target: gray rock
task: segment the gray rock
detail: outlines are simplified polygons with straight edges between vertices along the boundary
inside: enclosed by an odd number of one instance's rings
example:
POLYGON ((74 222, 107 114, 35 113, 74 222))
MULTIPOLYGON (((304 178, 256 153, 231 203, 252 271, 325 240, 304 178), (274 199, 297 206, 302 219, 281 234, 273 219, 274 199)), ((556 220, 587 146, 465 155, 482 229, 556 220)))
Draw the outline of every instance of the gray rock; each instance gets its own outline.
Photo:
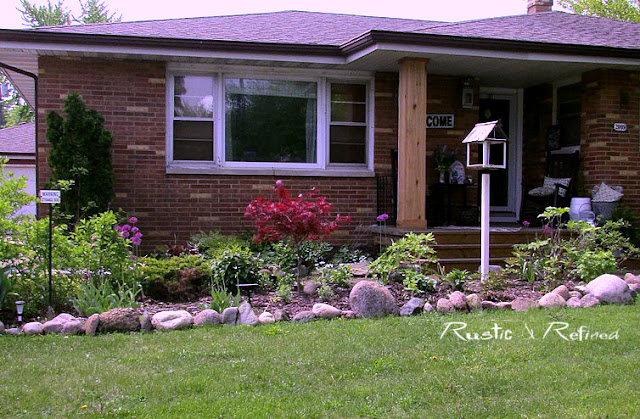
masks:
POLYGON ((282 309, 276 309, 274 312, 274 320, 275 318, 276 322, 285 321, 289 321, 290 318, 289 317, 288 313, 282 309))
POLYGON ((588 293, 592 294, 601 302, 620 304, 630 304, 633 300, 633 294, 627 283, 615 275, 605 274, 598 277, 586 285, 585 290, 588 293))
POLYGON ((434 312, 435 310, 435 309, 432 304, 431 304, 428 302, 426 302, 423 307, 423 312, 425 313, 430 312, 434 312))
POLYGON ((625 282, 627 282, 627 284, 640 284, 640 275, 635 275, 632 273, 627 273, 624 278, 625 282))
POLYGON ((188 328, 193 324, 193 316, 185 310, 177 310, 173 311, 162 311, 153 315, 151 321, 152 325, 158 330, 164 330, 164 331, 188 328))
POLYGON ((567 285, 560 285, 552 291, 552 292, 562 296, 565 301, 571 298, 571 296, 569 290, 566 286, 567 285))
POLYGON ((466 296, 466 303, 468 308, 472 311, 477 311, 482 310, 482 302, 481 297, 474 293, 466 296))
POLYGON ((146 311, 145 310, 140 318, 140 328, 141 330, 149 332, 153 330, 153 326, 151 322, 151 315, 146 311))
POLYGON ((341 313, 342 317, 348 319, 352 319, 356 317, 355 313, 351 310, 343 310, 341 313))
POLYGON ((522 312, 530 310, 538 307, 538 306, 537 302, 523 298, 517 298, 511 302, 511 307, 514 311, 518 312, 522 312))
POLYGON ((0 334, 4 333, 5 329, 5 328, 4 324, 0 321, 0 334))
POLYGON ((445 298, 441 298, 437 301, 436 306, 436 311, 440 313, 449 313, 454 311, 454 307, 451 303, 449 299, 445 298))
POLYGON ((640 293, 640 284, 629 284, 629 287, 634 294, 634 295, 640 293))
POLYGON ((321 318, 330 319, 341 316, 342 312, 341 310, 328 304, 322 303, 317 303, 312 307, 312 312, 316 317, 321 318))
POLYGON ((540 307, 548 309, 557 309, 561 308, 565 305, 566 301, 561 295, 552 292, 543 296, 539 301, 540 307))
POLYGON ((481 302, 482 308, 482 309, 487 310, 494 310, 498 308, 496 304, 497 303, 495 303, 491 301, 485 300, 481 302))
POLYGON ((60 334, 69 335, 84 333, 84 323, 80 320, 71 315, 66 313, 62 313, 51 320, 43 324, 43 329, 45 333, 56 333, 60 334))
POLYGON ((596 306, 600 304, 600 302, 596 297, 591 294, 587 294, 582 297, 581 302, 581 307, 586 308, 588 308, 596 306))
POLYGON ((390 291, 385 287, 375 282, 363 280, 357 283, 352 289, 350 293, 349 300, 350 305, 357 317, 378 317, 390 314, 397 314, 399 310, 395 300, 390 291))
POLYGON ((576 291, 574 290, 569 292, 570 297, 576 297, 580 299, 581 299, 583 295, 582 294, 580 291, 576 291))
POLYGON ((511 302, 499 302, 497 303, 496 304, 496 308, 501 309, 511 309, 512 307, 511 302))
POLYGON ((21 329, 16 327, 17 328, 9 328, 4 330, 4 333, 8 335, 11 335, 16 336, 22 334, 21 329))
POLYGON ((303 323, 308 322, 316 318, 312 311, 304 310, 306 311, 301 311, 296 314, 293 318, 293 321, 303 323))
POLYGON ((92 314, 87 320, 84 327, 84 331, 86 335, 92 336, 96 335, 100 322, 99 318, 99 314, 92 314))
POLYGON ((303 293, 307 295, 314 295, 316 291, 319 286, 320 285, 315 282, 311 280, 304 282, 303 289, 303 293))
POLYGON ((217 325, 221 322, 219 313, 212 309, 205 309, 195 315, 194 320, 194 326, 211 325, 217 325))
POLYGON ((42 334, 44 330, 43 328, 43 324, 39 322, 31 322, 24 324, 22 327, 22 332, 26 335, 38 335, 42 334))
POLYGON ((458 310, 467 310, 466 296, 462 292, 458 291, 455 291, 449 296, 449 300, 453 307, 458 310))
POLYGON ((243 302, 238 309, 238 315, 237 324, 246 325, 252 326, 258 324, 258 316, 254 312, 251 306, 248 302, 243 302))
POLYGON ((103 333, 136 331, 140 329, 140 319, 138 314, 132 308, 116 308, 99 314, 99 321, 98 332, 103 333))
POLYGON ((264 324, 275 323, 275 319, 274 315, 269 312, 265 311, 258 316, 258 319, 259 323, 264 324))
POLYGON ((230 325, 236 325, 238 316, 238 308, 236 307, 227 307, 222 313, 222 318, 221 320, 223 324, 230 325))
POLYGON ((409 316, 415 314, 420 314, 422 311, 425 304, 425 300, 417 297, 413 297, 406 303, 400 308, 399 313, 402 316, 409 316))
POLYGON ((580 298, 576 297, 570 297, 566 302, 566 306, 570 308, 578 308, 582 307, 581 300, 580 298))
MULTIPOLYGON (((488 272, 491 273, 500 274, 505 270, 499 265, 488 265, 488 272)), ((477 272, 480 273, 481 267, 482 266, 479 266, 477 272)))

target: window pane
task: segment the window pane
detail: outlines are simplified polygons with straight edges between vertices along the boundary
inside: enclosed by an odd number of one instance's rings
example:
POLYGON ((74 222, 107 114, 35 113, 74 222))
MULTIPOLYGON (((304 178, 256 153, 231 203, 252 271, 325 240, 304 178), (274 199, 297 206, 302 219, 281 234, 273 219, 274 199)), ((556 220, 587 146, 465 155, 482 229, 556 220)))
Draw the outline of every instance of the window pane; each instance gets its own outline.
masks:
POLYGON ((197 117, 210 118, 213 114, 213 80, 211 77, 199 76, 176 76, 174 79, 174 115, 180 117, 197 117))
POLYGON ((301 82, 246 79, 225 79, 226 96, 225 101, 225 156, 227 161, 266 162, 286 162, 309 163, 316 162, 317 92, 317 84, 312 82, 301 82))
POLYGON ((202 140, 180 140, 174 139, 173 156, 174 160, 186 160, 209 161, 213 161, 213 143, 210 139, 206 141, 202 140))
POLYGON ((213 122, 205 121, 174 121, 174 139, 205 139, 213 141, 213 122))
POLYGON ((366 122, 366 104, 335 103, 331 103, 331 120, 334 122, 366 122))
POLYGON ((366 126, 343 126, 333 125, 330 129, 330 163, 358 163, 362 164, 366 162, 366 126))
POLYGON ((362 84, 343 84, 333 83, 331 86, 331 101, 352 102, 366 102, 366 85, 362 84))

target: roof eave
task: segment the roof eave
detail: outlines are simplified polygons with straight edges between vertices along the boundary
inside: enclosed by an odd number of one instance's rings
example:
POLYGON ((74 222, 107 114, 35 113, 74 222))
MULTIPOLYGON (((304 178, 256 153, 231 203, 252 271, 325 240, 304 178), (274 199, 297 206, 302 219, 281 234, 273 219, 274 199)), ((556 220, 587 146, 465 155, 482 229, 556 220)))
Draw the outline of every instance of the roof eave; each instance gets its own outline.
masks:
POLYGON ((159 38, 123 35, 83 34, 25 30, 16 30, 0 29, 0 41, 57 45, 67 45, 72 44, 92 46, 111 46, 165 49, 165 48, 241 52, 258 52, 265 53, 265 49, 274 54, 298 54, 314 56, 320 56, 339 57, 343 55, 339 46, 328 45, 279 43, 189 39, 183 38, 159 38))
POLYGON ((375 45, 385 43, 428 46, 433 47, 474 49, 498 51, 526 53, 536 53, 583 56, 595 56, 611 58, 626 58, 637 59, 640 50, 636 49, 569 44, 508 40, 489 38, 442 35, 386 31, 372 30, 357 37, 341 45, 341 51, 346 55, 353 54, 375 45))

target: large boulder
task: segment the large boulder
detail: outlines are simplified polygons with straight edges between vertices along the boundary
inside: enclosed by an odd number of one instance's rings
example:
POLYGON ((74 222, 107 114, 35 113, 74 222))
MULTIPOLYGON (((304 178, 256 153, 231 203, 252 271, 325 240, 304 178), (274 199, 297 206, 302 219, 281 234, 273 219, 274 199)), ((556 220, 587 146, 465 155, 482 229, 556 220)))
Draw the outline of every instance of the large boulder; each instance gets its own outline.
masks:
POLYGON ((581 307, 586 308, 590 308, 596 306, 600 304, 600 301, 595 297, 591 294, 586 294, 581 298, 580 303, 581 307))
POLYGON ((292 321, 295 322, 305 323, 315 319, 316 318, 315 314, 312 313, 314 312, 307 310, 306 310, 298 312, 293 318, 292 321))
POLYGON ((45 333, 55 333, 67 335, 71 335, 75 334, 84 333, 84 324, 82 320, 78 319, 71 315, 66 313, 62 313, 51 320, 43 324, 43 329, 45 333))
POLYGON ((530 310, 538 307, 538 306, 537 302, 524 298, 517 298, 511 302, 511 309, 517 312, 522 312, 530 310))
POLYGON ((258 324, 258 316, 254 312, 251 306, 248 302, 243 302, 238 308, 238 313, 237 324, 247 325, 252 326, 258 324))
POLYGON ((151 320, 152 316, 150 315, 148 311, 144 311, 142 315, 141 317, 140 315, 140 329, 143 331, 149 332, 153 330, 153 326, 151 322, 151 320))
POLYGON ((158 330, 174 330, 188 328, 193 324, 193 316, 185 310, 177 310, 173 311, 165 311, 159 312, 153 315, 151 321, 153 326, 158 330))
POLYGON ((465 294, 459 291, 455 291, 449 296, 449 300, 453 307, 458 310, 466 311, 467 309, 467 305, 466 298, 465 294))
POLYGON ((378 283, 370 281, 359 281, 352 289, 350 293, 349 300, 350 305, 357 317, 378 317, 390 314, 397 314, 399 310, 394 297, 388 289, 378 283))
POLYGON ((269 312, 265 311, 258 316, 258 319, 259 323, 264 324, 275 323, 275 317, 269 312))
POLYGON ((466 303, 468 308, 472 311, 477 311, 482 310, 482 302, 481 298, 477 294, 473 293, 466 296, 466 303))
POLYGON ((552 291, 552 292, 557 294, 563 297, 563 299, 568 300, 571 298, 570 292, 566 285, 561 285, 557 287, 552 291))
POLYGON ((598 277, 587 284, 585 288, 585 292, 591 294, 601 302, 620 304, 630 304, 633 300, 633 293, 626 282, 617 276, 609 274, 605 274, 598 277))
POLYGON ((0 321, 0 334, 4 333, 5 328, 4 324, 0 321))
POLYGON ((139 316, 134 309, 128 308, 117 308, 99 314, 99 320, 98 331, 102 333, 115 332, 121 332, 136 331, 140 329, 140 320, 139 316))
POLYGON ((24 324, 22 327, 22 332, 26 335, 39 335, 43 333, 43 324, 39 322, 31 322, 24 324))
POLYGON ((552 292, 545 295, 540 299, 538 303, 540 307, 550 309, 557 309, 561 308, 565 306, 566 300, 559 294, 552 292))
POLYGON ((328 304, 322 303, 315 303, 312 309, 312 313, 319 318, 332 319, 338 317, 342 314, 341 310, 335 307, 328 304))
POLYGON ((220 316, 218 312, 212 309, 206 309, 196 314, 194 318, 194 326, 211 325, 215 325, 220 324, 220 316))
POLYGON ((287 312, 282 309, 276 309, 274 312, 274 318, 276 322, 285 321, 289 321, 289 316, 287 312))
POLYGON ((425 300, 417 297, 413 297, 406 303, 400 308, 399 314, 403 316, 409 316, 415 314, 420 314, 423 309, 425 304, 425 300))
POLYGON ((436 311, 440 313, 448 313, 452 312, 456 309, 455 308, 452 304, 449 299, 445 298, 441 298, 437 300, 436 307, 436 311))

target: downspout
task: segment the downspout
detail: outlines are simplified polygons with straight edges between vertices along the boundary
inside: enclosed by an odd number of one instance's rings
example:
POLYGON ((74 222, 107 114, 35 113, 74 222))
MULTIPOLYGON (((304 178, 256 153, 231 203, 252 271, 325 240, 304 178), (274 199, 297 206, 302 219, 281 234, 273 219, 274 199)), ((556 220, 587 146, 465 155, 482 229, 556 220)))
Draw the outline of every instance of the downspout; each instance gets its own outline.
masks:
MULTIPOLYGON (((34 151, 35 159, 36 173, 35 171, 36 194, 39 188, 39 181, 38 158, 38 135, 39 131, 38 114, 38 76, 35 74, 4 63, 0 61, 0 68, 7 69, 12 71, 26 76, 33 79, 35 85, 34 102, 33 107, 34 111, 35 127, 34 151)), ((38 207, 36 204, 36 218, 38 214, 38 207)))

